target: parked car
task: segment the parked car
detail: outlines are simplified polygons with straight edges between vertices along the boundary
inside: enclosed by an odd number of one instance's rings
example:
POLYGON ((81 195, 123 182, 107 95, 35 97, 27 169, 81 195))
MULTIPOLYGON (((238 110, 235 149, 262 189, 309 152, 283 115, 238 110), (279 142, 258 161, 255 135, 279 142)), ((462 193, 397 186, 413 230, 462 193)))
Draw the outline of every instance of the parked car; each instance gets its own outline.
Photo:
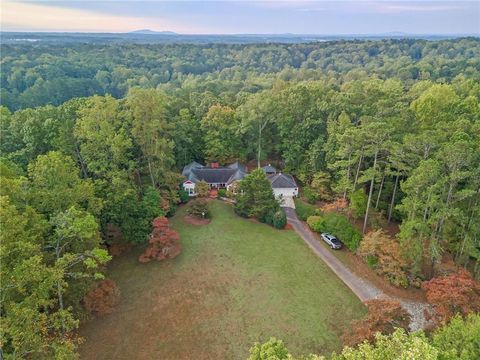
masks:
POLYGON ((334 236, 328 233, 321 233, 321 238, 333 249, 341 249, 343 245, 341 241, 339 240, 334 236))

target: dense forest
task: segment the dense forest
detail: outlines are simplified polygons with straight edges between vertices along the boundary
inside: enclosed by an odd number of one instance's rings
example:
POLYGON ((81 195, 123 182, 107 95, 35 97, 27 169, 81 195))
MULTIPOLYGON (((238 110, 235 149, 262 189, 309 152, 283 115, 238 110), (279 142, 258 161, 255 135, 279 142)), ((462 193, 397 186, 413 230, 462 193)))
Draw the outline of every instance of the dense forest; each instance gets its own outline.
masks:
POLYGON ((77 339, 72 333, 85 315, 81 300, 96 281, 102 278, 110 257, 104 247, 112 231, 120 232, 126 242, 145 244, 154 217, 172 214, 181 200, 179 170, 190 161, 272 161, 296 177, 308 197, 317 200, 347 199, 367 230, 395 221, 401 229, 394 241, 400 245, 409 283, 435 277, 437 264, 446 253, 478 278, 480 267, 480 39, 436 40, 339 41, 326 43, 247 45, 102 45, 76 44, 68 47, 51 45, 2 45, 0 146, 1 168, 2 321, 6 322, 1 346, 8 359, 34 354, 35 358, 73 358, 77 339))
POLYGON ((460 74, 478 82, 478 70, 480 62, 480 41, 477 37, 462 39, 435 41, 419 40, 347 41, 341 40, 332 42, 288 44, 206 44, 202 45, 180 44, 123 44, 113 45, 75 44, 66 45, 44 44, 5 44, 1 45, 2 59, 1 87, 2 104, 12 110, 49 104, 58 105, 74 97, 109 94, 117 98, 123 98, 131 87, 158 88, 170 93, 180 89, 189 92, 211 92, 217 96, 235 96, 239 93, 253 93, 270 88, 277 79, 287 81, 322 80, 339 85, 347 81, 368 75, 382 79, 397 78, 410 86, 418 80, 430 80, 438 82, 449 82, 460 74))

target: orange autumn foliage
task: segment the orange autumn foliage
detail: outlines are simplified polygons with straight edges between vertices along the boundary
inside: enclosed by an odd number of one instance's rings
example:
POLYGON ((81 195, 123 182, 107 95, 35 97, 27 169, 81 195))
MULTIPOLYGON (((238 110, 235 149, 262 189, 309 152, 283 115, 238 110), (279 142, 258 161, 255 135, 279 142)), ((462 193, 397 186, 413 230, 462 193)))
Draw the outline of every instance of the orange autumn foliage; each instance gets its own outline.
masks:
POLYGON ((369 231, 364 237, 357 252, 357 254, 373 267, 376 273, 386 278, 391 283, 396 286, 408 287, 408 281, 407 274, 405 270, 408 267, 406 262, 401 253, 400 245, 396 239, 389 237, 383 230, 369 231))
POLYGON ((456 272, 447 276, 437 277, 423 283, 422 288, 426 293, 427 300, 435 308, 435 315, 438 321, 447 321, 456 314, 464 316, 470 313, 476 312, 480 312, 480 283, 474 279, 466 269, 461 269, 456 272))
POLYGON ((152 222, 153 230, 149 237, 149 245, 143 254, 139 258, 139 262, 146 263, 153 259, 160 261, 169 258, 173 258, 179 255, 181 251, 180 238, 179 234, 175 230, 171 229, 167 217, 157 217, 152 222))
POLYGON ((346 199, 341 198, 337 198, 333 201, 325 204, 320 209, 324 212, 341 212, 345 211, 348 207, 348 203, 346 199))
POLYGON ((113 280, 108 279, 104 279, 96 283, 96 285, 88 292, 84 298, 84 305, 87 312, 92 313, 98 315, 103 315, 111 313, 120 300, 120 292, 116 284, 113 280))
POLYGON ((397 300, 383 299, 375 299, 364 302, 368 308, 368 314, 362 319, 353 321, 351 331, 346 332, 343 337, 345 344, 352 346, 356 345, 364 341, 364 340, 373 341, 377 332, 384 334, 390 334, 394 332, 395 328, 401 328, 408 329, 410 322, 410 316, 406 310, 402 308, 401 304, 397 300))

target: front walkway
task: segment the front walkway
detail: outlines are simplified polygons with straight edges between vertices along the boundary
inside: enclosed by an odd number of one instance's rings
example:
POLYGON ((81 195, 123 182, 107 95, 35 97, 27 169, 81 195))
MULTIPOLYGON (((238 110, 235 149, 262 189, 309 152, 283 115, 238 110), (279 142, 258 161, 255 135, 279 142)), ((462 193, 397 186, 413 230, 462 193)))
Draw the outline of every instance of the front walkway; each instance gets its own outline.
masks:
MULTIPOLYGON (((362 302, 373 299, 382 298, 392 298, 381 290, 366 280, 361 278, 354 273, 330 252, 326 247, 322 246, 317 238, 307 226, 302 222, 298 218, 294 208, 288 207, 284 207, 288 223, 291 224, 296 233, 300 236, 316 255, 322 259, 330 268, 353 292, 362 302)), ((424 310, 428 308, 429 304, 396 298, 401 303, 403 308, 409 312, 411 316, 410 330, 415 331, 424 328, 428 323, 425 317, 424 310)))

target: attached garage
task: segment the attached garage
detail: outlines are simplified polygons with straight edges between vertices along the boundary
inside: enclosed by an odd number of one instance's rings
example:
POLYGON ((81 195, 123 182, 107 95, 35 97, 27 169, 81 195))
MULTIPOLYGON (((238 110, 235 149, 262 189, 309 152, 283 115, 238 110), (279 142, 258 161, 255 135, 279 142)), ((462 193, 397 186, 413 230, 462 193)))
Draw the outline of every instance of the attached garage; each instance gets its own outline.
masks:
POLYGON ((298 196, 298 187, 294 179, 291 175, 280 173, 274 174, 268 176, 272 186, 272 189, 276 198, 283 197, 283 198, 288 197, 294 197, 298 196))

